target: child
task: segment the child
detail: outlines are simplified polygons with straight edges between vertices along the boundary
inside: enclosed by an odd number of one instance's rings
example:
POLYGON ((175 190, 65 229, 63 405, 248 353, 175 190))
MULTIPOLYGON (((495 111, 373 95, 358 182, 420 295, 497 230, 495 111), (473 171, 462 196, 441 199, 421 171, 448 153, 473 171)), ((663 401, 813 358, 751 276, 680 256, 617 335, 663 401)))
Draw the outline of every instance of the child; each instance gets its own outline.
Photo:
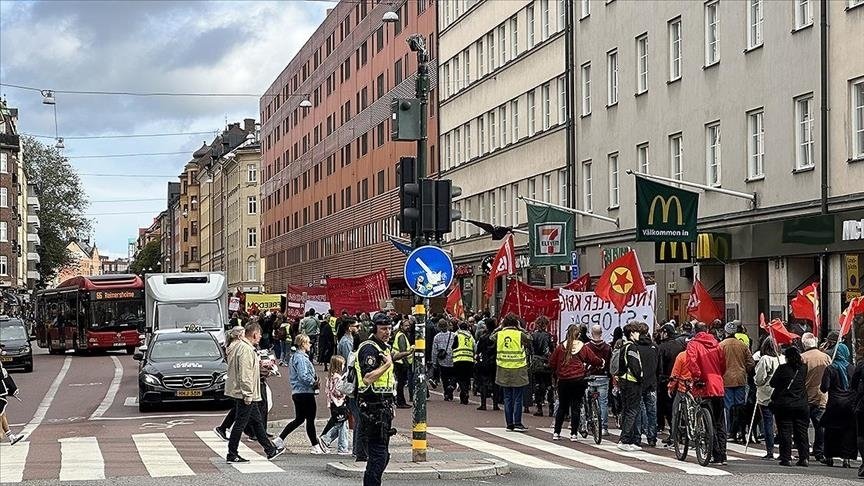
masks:
POLYGON ((17 387, 12 379, 8 374, 4 367, 0 363, 0 439, 4 434, 12 445, 14 445, 23 439, 24 435, 17 435, 12 433, 10 429, 5 411, 10 397, 17 398, 17 387))
POLYGON ((326 425, 320 437, 321 442, 329 448, 334 440, 338 439, 338 448, 337 453, 340 455, 347 455, 351 452, 348 450, 347 421, 348 412, 346 404, 346 397, 336 389, 341 380, 345 370, 345 360, 341 355, 336 355, 330 358, 330 367, 326 390, 331 416, 326 425))

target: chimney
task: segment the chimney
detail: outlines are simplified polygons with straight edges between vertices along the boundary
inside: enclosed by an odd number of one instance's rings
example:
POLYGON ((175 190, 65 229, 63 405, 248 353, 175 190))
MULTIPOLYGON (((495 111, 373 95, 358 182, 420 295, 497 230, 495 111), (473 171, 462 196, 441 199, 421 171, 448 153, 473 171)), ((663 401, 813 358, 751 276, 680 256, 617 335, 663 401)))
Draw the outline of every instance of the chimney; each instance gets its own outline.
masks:
POLYGON ((229 131, 235 128, 239 129, 240 127, 239 121, 238 123, 233 123, 228 126, 229 131))
POLYGON ((248 118, 244 119, 244 130, 247 132, 254 132, 255 128, 255 119, 251 118, 248 118))

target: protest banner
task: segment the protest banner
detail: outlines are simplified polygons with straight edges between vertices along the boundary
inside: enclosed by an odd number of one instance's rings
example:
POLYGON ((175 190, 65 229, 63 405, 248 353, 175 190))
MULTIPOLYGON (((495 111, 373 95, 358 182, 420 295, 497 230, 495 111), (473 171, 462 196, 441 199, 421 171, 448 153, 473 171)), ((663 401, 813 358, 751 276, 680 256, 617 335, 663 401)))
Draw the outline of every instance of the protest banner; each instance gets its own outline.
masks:
POLYGON ((310 309, 314 309, 316 313, 322 315, 327 313, 330 309, 330 302, 326 302, 318 301, 307 300, 304 304, 304 312, 308 312, 310 309))
POLYGON ((611 303, 605 301, 592 292, 575 292, 563 288, 559 289, 560 319, 560 325, 558 334, 561 340, 565 339, 567 328, 572 324, 583 325, 589 328, 596 324, 601 325, 603 332, 603 339, 610 343, 615 329, 624 326, 630 321, 635 320, 645 322, 653 333, 655 325, 656 293, 656 285, 646 285, 646 291, 639 294, 632 295, 620 314, 611 303))
POLYGON ((232 312, 234 312, 240 310, 241 303, 241 299, 238 297, 230 297, 229 300, 228 310, 232 312))
POLYGON ((293 319, 302 318, 307 309, 303 303, 310 301, 327 302, 326 288, 321 286, 315 287, 288 285, 286 303, 286 308, 284 312, 285 316, 293 319))
POLYGON ((253 310, 257 309, 258 313, 263 314, 269 310, 275 312, 280 310, 281 300, 281 295, 277 294, 246 294, 246 312, 251 315, 254 314, 253 310))

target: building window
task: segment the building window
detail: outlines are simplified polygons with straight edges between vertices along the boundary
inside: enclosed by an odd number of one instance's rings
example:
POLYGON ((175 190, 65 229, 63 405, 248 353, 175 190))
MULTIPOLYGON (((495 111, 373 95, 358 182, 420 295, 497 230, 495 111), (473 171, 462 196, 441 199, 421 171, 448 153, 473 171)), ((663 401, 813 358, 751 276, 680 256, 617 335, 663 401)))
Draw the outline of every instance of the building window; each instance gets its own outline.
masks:
POLYGON ((479 148, 478 155, 482 155, 486 153, 486 148, 485 125, 484 118, 481 114, 481 116, 477 118, 477 127, 479 148))
POLYGON ((581 8, 580 15, 580 19, 584 19, 590 15, 590 0, 581 0, 580 3, 581 8))
POLYGON ((8 274, 8 257, 6 256, 0 256, 0 275, 7 276, 8 274))
POLYGON ((256 164, 248 164, 247 167, 247 182, 250 183, 256 183, 257 181, 257 169, 255 165, 256 164))
POLYGON ((549 38, 550 32, 550 19, 549 0, 541 0, 541 12, 542 18, 541 23, 542 35, 542 39, 545 40, 549 38))
POLYGON ((566 27, 566 3, 571 0, 558 0, 558 7, 557 5, 558 13, 558 20, 557 31, 564 31, 566 27))
POLYGON ((532 177, 532 178, 528 179, 528 197, 532 199, 537 199, 536 190, 536 179, 532 177))
POLYGON ((490 220, 491 224, 496 225, 498 224, 498 215, 497 198, 497 194, 495 190, 493 190, 489 193, 490 207, 490 220))
POLYGON ((532 136, 536 131, 536 108, 535 93, 533 90, 528 92, 527 96, 528 110, 527 118, 528 126, 528 136, 532 136))
POLYGON ((247 262, 247 281, 252 282, 257 281, 257 271, 258 267, 257 263, 254 258, 250 258, 247 262))
POLYGON ((748 0, 748 6, 747 16, 748 20, 748 48, 751 49, 762 45, 763 41, 763 5, 762 0, 748 0))
POLYGON ((456 165, 460 164, 463 160, 462 140, 461 133, 461 127, 454 129, 454 158, 456 165))
POLYGON ((512 134, 512 140, 515 142, 519 140, 519 105, 518 100, 513 100, 510 104, 511 113, 512 119, 512 128, 511 126, 512 134))
POLYGON ((459 84, 466 86, 469 85, 471 81, 470 70, 470 52, 467 47, 462 53, 463 64, 464 82, 459 84))
POLYGON ((503 105, 498 108, 498 120, 500 132, 500 136, 499 137, 501 146, 503 147, 509 143, 507 127, 507 110, 506 105, 503 105))
POLYGON ((506 25, 502 23, 497 29, 497 33, 499 46, 499 53, 500 59, 499 64, 503 66, 508 60, 507 53, 507 46, 506 25))
POLYGON ((681 78, 681 41, 682 31, 681 18, 669 22, 669 76, 670 82, 681 78))
POLYGON ((489 144, 490 152, 498 148, 497 142, 496 121, 495 111, 494 110, 487 113, 488 119, 488 126, 490 142, 489 144))
POLYGON ((511 185, 511 190, 510 192, 512 200, 512 209, 513 217, 512 224, 514 227, 520 225, 519 216, 519 207, 521 202, 519 199, 519 183, 515 183, 511 185))
POLYGON ((567 170, 563 169, 558 171, 559 190, 558 191, 558 205, 567 207, 568 203, 568 183, 567 170))
POLYGON ((533 4, 529 4, 526 9, 526 15, 527 25, 526 29, 527 41, 527 48, 530 49, 534 47, 535 43, 535 35, 534 30, 535 26, 534 9, 533 4))
POLYGON ((764 131, 763 116, 764 112, 762 109, 748 114, 748 179, 756 179, 764 176, 764 131))
POLYGON ((638 168, 639 172, 645 174, 649 173, 649 143, 645 143, 637 146, 637 154, 638 168))
POLYGON ((548 202, 552 202, 551 193, 551 174, 547 174, 542 175, 542 181, 543 201, 548 202))
POLYGON ((542 86, 541 93, 542 91, 543 126, 544 130, 551 128, 551 88, 550 83, 547 83, 542 86))
POLYGON ((709 66, 719 62, 720 58, 719 47, 719 0, 716 0, 705 4, 704 10, 705 22, 704 30, 705 48, 705 65, 709 66))
POLYGON ((813 115, 812 111, 813 99, 812 95, 807 97, 796 100, 796 145, 797 149, 796 154, 796 169, 802 169, 809 168, 814 166, 813 151, 814 140, 813 129, 813 115))
POLYGON ((9 207, 8 206, 8 190, 6 187, 2 187, 1 189, 0 187, 0 207, 5 208, 9 207))
POLYGON ((676 134, 669 137, 670 155, 670 172, 673 179, 682 180, 683 176, 683 143, 681 134, 676 134))
POLYGON ((473 150, 471 139, 470 123, 466 123, 463 127, 463 131, 465 138, 465 160, 471 160, 473 156, 472 152, 473 150))
POLYGON ((0 222, 0 242, 8 242, 8 223, 4 221, 0 222))
POLYGON ((499 189, 499 197, 501 212, 500 224, 507 227, 509 220, 509 213, 508 209, 509 201, 507 191, 507 187, 505 186, 499 189))
POLYGON ((5 153, 0 153, 0 173, 8 173, 8 155, 5 153))
POLYGON ((567 120, 567 101, 566 79, 564 76, 560 76, 557 80, 558 88, 558 124, 564 124, 567 120))
POLYGON ((721 182, 721 150, 720 127, 720 123, 714 123, 706 126, 706 150, 707 184, 713 186, 720 186, 721 182))
POLYGON ((497 65, 497 60, 495 51, 494 32, 491 32, 486 35, 486 44, 488 52, 488 56, 489 70, 490 72, 496 69, 497 65))
POLYGON ((257 247, 257 228, 247 228, 247 248, 253 248, 257 247))
POLYGON ((607 69, 608 73, 607 82, 607 106, 611 106, 617 104, 618 100, 618 56, 617 49, 607 52, 607 69))
POLYGON ((864 78, 852 84, 851 106, 852 130, 852 158, 857 159, 864 158, 864 78))
POLYGON ((637 65, 637 94, 643 93, 648 90, 648 41, 647 34, 644 34, 636 39, 637 65))
POLYGON ((514 58, 518 56, 519 52, 518 29, 518 18, 514 17, 510 19, 510 41, 511 57, 514 58))
POLYGON ((620 201, 619 168, 618 153, 613 153, 608 156, 609 174, 609 204, 610 208, 618 208, 620 201))
POLYGON ((452 152, 451 147, 451 135, 448 131, 444 136, 442 151, 444 154, 444 171, 452 167, 452 160, 451 156, 452 152))
POLYGON ((591 91, 590 87, 591 79, 591 67, 589 62, 581 66, 582 90, 582 116, 590 115, 591 111, 591 91))
POLYGON ((593 211, 593 203, 591 161, 590 160, 582 162, 582 176, 583 198, 583 209, 586 211, 593 211))
POLYGON ((810 0, 795 0, 795 26, 797 30, 813 23, 812 5, 810 0))
POLYGON ((485 73, 485 54, 484 49, 483 40, 482 38, 476 42, 476 46, 477 68, 477 75, 478 79, 482 77, 485 73))

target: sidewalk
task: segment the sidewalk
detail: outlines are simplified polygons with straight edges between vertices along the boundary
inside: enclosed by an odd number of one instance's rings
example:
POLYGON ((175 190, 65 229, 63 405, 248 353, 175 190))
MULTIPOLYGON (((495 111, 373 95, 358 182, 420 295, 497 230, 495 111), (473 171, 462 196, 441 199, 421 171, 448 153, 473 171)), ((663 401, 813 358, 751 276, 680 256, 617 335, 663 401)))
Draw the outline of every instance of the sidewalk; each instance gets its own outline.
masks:
MULTIPOLYGON (((449 461, 431 461, 423 463, 418 463, 398 461, 391 461, 384 473, 384 480, 459 480, 492 477, 510 474, 510 466, 505 462, 493 459, 477 459, 475 460, 449 461)), ((354 478, 363 478, 366 464, 352 461, 328 462, 326 469, 329 474, 339 477, 354 478)))

